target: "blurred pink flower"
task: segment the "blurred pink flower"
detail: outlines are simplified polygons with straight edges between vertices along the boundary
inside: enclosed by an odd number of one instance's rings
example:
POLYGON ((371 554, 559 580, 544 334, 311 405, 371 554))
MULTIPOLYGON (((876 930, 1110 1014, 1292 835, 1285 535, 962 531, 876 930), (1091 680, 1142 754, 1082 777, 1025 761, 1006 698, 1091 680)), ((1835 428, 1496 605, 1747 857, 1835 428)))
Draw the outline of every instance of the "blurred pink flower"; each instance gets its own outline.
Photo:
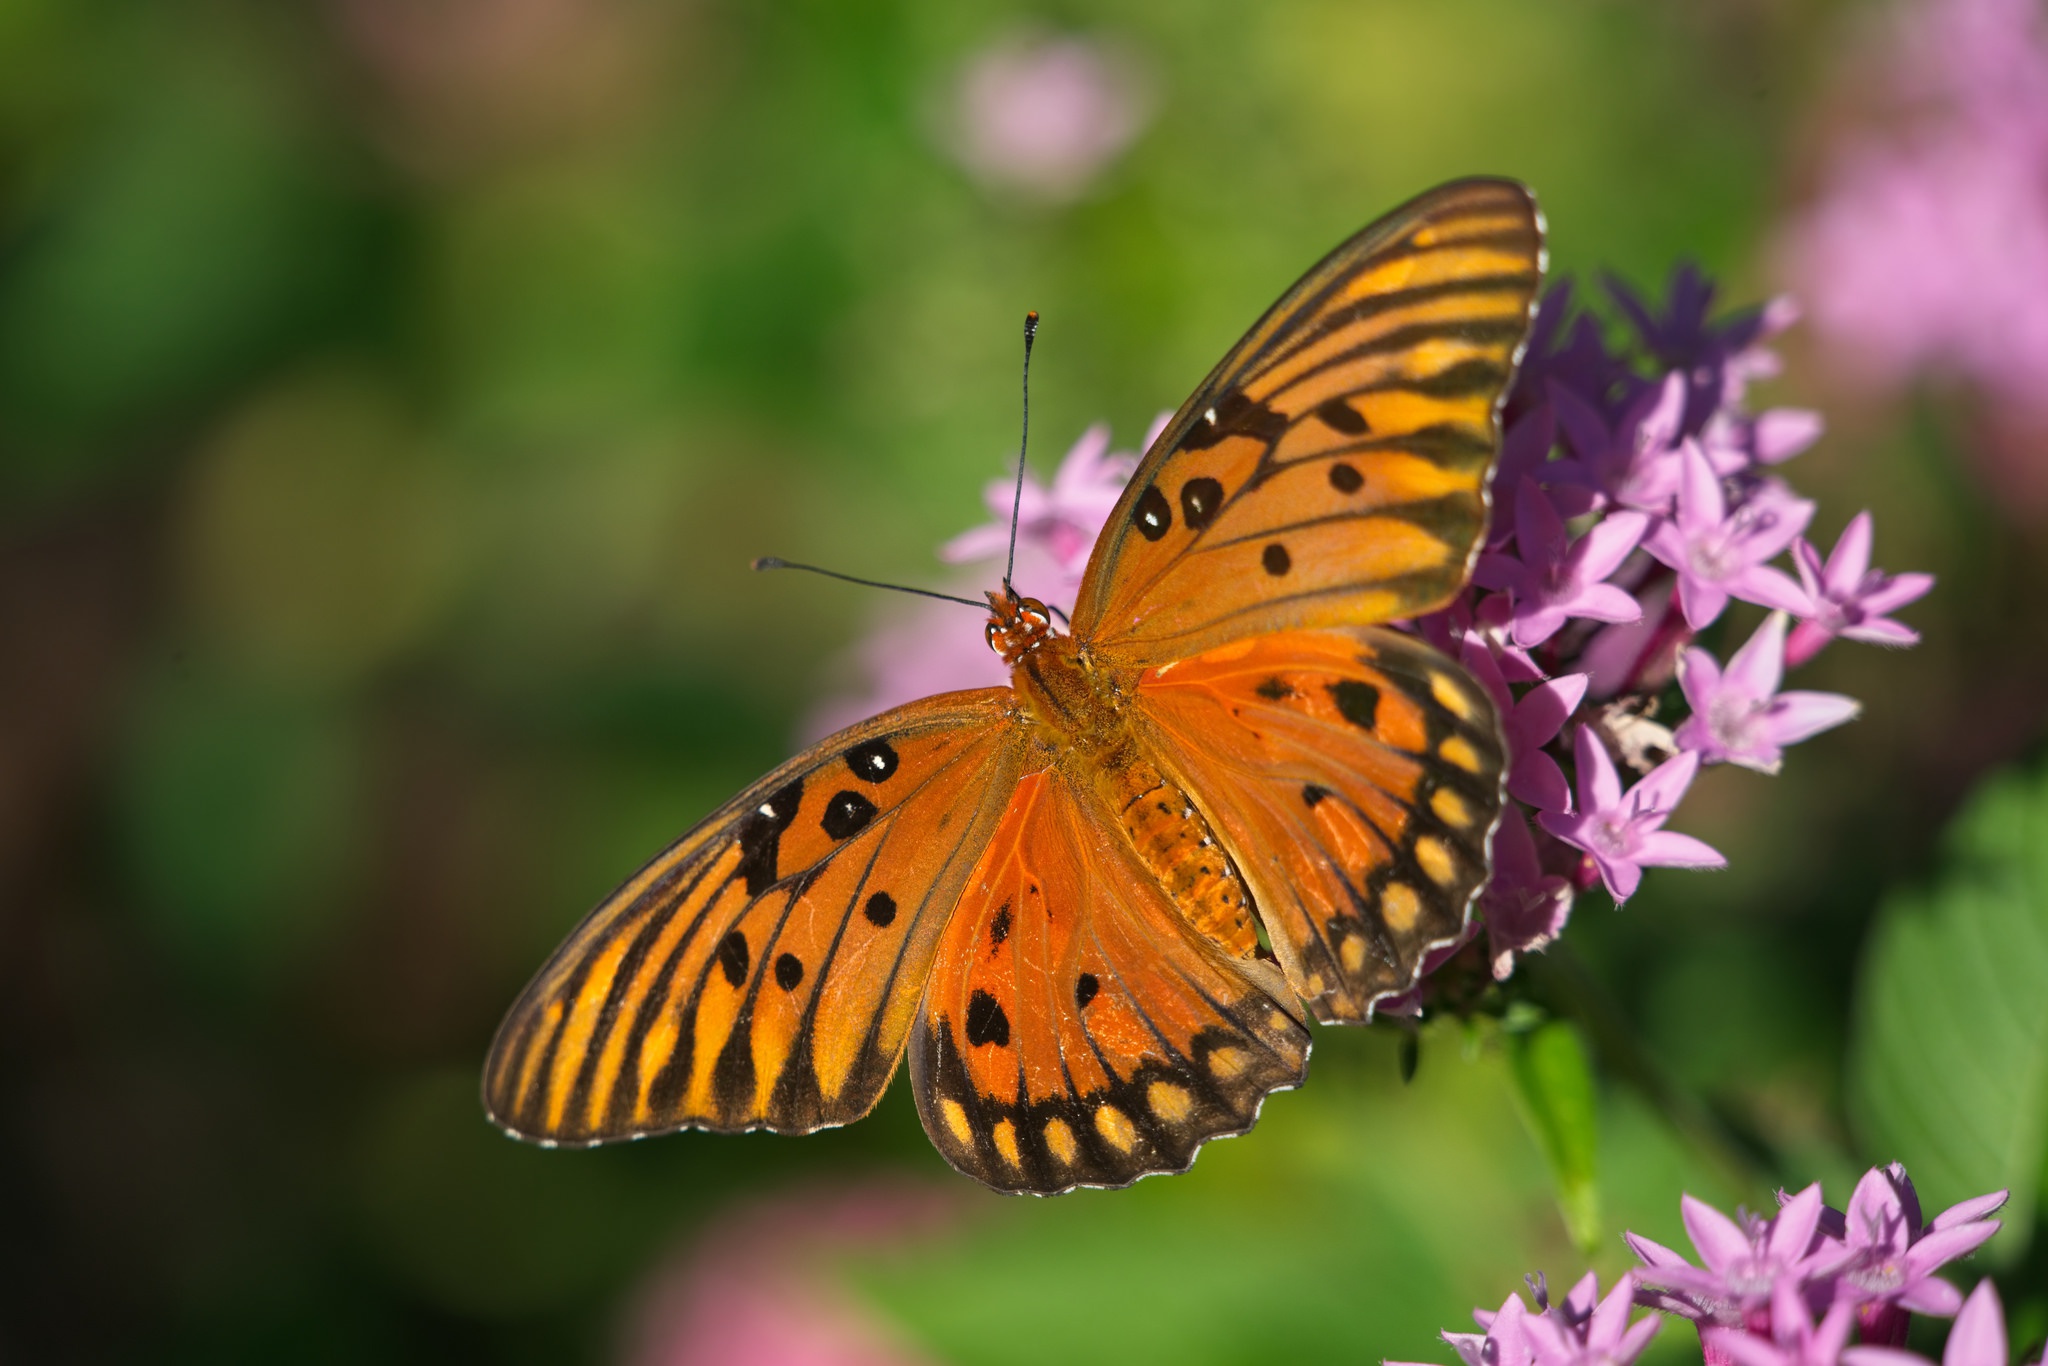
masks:
POLYGON ((1958 373, 2009 404, 2040 410, 2048 389, 2048 314, 2038 304, 2048 293, 2048 33, 2035 0, 1925 0, 1900 14, 1873 82, 1897 119, 1881 131, 1862 131, 1839 145, 1818 201, 1791 229, 1784 243, 1783 265, 1811 307, 1812 322, 1849 363, 1875 382, 1896 383, 1929 368, 1958 373))
POLYGON ((945 114, 942 135, 950 150, 974 176, 989 186, 1022 191, 1047 200, 1064 201, 1078 197, 1133 142, 1150 118, 1152 99, 1131 62, 1091 39, 1068 37, 1011 37, 985 49, 966 63, 945 114))
MULTIPOLYGON (((897 705, 945 691, 1008 685, 1010 671, 987 645, 980 618, 960 604, 921 599, 892 605, 886 620, 856 646, 852 665, 861 685, 828 699, 805 719, 800 738, 808 742, 897 705)), ((1014 582, 1019 592, 1070 611, 1096 537, 1139 460, 1136 455, 1111 451, 1107 423, 1089 427, 1065 455, 1048 488, 1027 472, 1021 498, 1014 582)), ((967 597, 998 588, 1007 551, 1013 482, 1007 479, 989 481, 983 498, 994 520, 955 537, 939 549, 942 560, 985 565, 948 589, 967 597)), ((1147 448, 1171 414, 1161 414, 1144 441, 1147 448)))
POLYGON ((633 1366, 920 1366, 930 1360, 843 1286, 833 1263, 907 1240, 940 1224, 949 1205, 920 1189, 878 1187, 814 1190, 743 1207, 714 1222, 699 1235, 693 1252, 656 1270, 629 1313, 623 1362, 633 1366))

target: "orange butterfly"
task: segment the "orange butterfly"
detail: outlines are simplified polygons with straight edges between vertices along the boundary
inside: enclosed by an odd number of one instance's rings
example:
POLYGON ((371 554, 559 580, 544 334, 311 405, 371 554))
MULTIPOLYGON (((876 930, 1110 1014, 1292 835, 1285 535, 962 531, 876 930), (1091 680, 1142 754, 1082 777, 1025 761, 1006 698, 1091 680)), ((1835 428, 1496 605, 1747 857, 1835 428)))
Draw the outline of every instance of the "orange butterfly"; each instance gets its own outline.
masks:
POLYGON ((513 1006, 493 1043, 482 1090, 490 1117, 510 1134, 549 1145, 584 1145, 691 1128, 803 1133, 861 1118, 874 1106, 906 1050, 925 1131, 954 1167, 1001 1191, 1049 1193, 1187 1169, 1204 1140, 1249 1129, 1266 1094, 1303 1080, 1310 1044, 1298 996, 1321 1022, 1369 1020, 1376 1003, 1413 985, 1424 955, 1465 929, 1502 801, 1503 742, 1492 701, 1458 664, 1380 623, 1437 609, 1462 587, 1486 527, 1501 401, 1524 347, 1544 265, 1543 222, 1526 187, 1476 178, 1434 189, 1357 234, 1296 283, 1212 372, 1152 445, 1099 536, 1065 636, 1037 601, 992 592, 988 639, 1013 669, 1011 686, 944 694, 895 709, 824 740, 728 802, 618 889, 578 926, 513 1006))

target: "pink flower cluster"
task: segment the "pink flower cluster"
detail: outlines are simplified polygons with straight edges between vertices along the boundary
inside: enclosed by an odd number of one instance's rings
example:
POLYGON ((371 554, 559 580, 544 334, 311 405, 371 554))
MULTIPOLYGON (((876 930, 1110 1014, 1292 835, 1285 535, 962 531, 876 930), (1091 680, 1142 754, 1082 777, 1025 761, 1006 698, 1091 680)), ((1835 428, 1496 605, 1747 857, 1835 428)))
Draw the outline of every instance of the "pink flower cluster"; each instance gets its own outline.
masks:
POLYGON ((1842 358, 1876 380, 1895 382, 1927 368, 1959 373, 2001 401, 2040 411, 2048 378, 2048 317, 2038 305, 2048 289, 2048 22, 2035 0, 1920 0, 1883 14, 1892 26, 1877 62, 1854 73, 1858 94, 1876 100, 1880 117, 1838 138, 1816 202, 1788 233, 1783 252, 1787 274, 1813 303, 1815 323, 1842 358))
MULTIPOLYGON (((1784 670, 1804 664, 1835 638, 1905 646, 1918 637, 1888 615, 1933 586, 1926 574, 1890 575, 1870 567, 1872 517, 1860 512, 1825 557, 1802 536, 1816 511, 1779 473, 1822 432, 1818 415, 1793 408, 1751 412, 1745 401, 1750 382, 1777 373, 1777 358, 1762 345, 1796 316, 1787 301, 1718 321, 1710 316, 1714 287, 1690 268, 1680 268, 1661 307, 1610 280, 1608 290, 1626 324, 1626 345, 1614 348, 1593 315, 1573 311, 1569 285, 1554 288, 1541 308, 1529 352, 1507 404, 1493 525, 1469 586, 1450 606, 1413 627, 1466 664, 1493 693, 1506 723, 1510 803, 1495 843, 1495 878, 1479 902, 1495 977, 1508 977, 1516 954, 1542 948, 1561 933, 1575 893, 1600 881, 1618 904, 1635 893, 1647 866, 1720 868, 1723 856, 1698 840, 1665 828, 1703 764, 1731 763, 1774 774, 1786 747, 1853 718, 1859 705, 1843 695, 1783 689, 1784 670), (1761 605, 1770 614, 1724 662, 1696 639, 1721 619, 1732 600, 1761 605)), ((1414 1010, 1419 993, 1390 1005, 1414 1010)))
POLYGON ((1824 1206, 1818 1183, 1794 1195, 1779 1194, 1781 1209, 1770 1219, 1741 1212, 1733 1219, 1687 1195, 1682 1199, 1683 1220, 1703 1267, 1640 1235, 1625 1235, 1644 1267, 1622 1277, 1604 1301, 1590 1272, 1561 1305, 1548 1305, 1540 1277, 1531 1277, 1535 1313, 1513 1294, 1498 1312, 1474 1311, 1482 1334, 1442 1333, 1466 1366, 1627 1366, 1651 1339, 1661 1321, 1653 1316, 1628 1324, 1630 1303, 1694 1321, 1708 1366, 1930 1366, 1922 1357, 1902 1349, 1912 1313, 1956 1318, 1942 1366, 2008 1366, 2006 1334, 1995 1288, 1985 1279, 1967 1299, 1936 1270, 1980 1247, 2001 1225, 1989 1216, 2005 1202, 2006 1191, 1967 1200, 1924 1223, 1915 1190, 1901 1165, 1871 1169, 1860 1181, 1845 1212, 1824 1206))

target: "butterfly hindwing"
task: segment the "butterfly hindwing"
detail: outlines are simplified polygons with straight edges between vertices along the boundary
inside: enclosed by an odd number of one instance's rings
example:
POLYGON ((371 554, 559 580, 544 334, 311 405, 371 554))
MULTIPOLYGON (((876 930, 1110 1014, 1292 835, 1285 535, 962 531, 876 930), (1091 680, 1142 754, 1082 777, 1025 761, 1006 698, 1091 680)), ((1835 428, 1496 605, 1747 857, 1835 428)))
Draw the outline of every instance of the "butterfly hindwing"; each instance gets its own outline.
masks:
POLYGON ((1375 1002, 1413 986, 1424 954, 1463 932, 1473 898, 1487 877, 1491 835, 1501 810, 1504 748, 1492 699, 1463 669, 1415 638, 1383 628, 1266 634, 1143 673, 1137 682, 1133 712, 1156 760, 1196 797, 1252 891, 1290 983, 1323 1021, 1369 1019, 1375 1002))
POLYGON ((1185 657, 1229 640, 1263 631, 1390 620, 1433 610, 1462 586, 1487 519, 1488 483, 1498 444, 1498 409, 1527 336, 1544 264, 1541 220, 1528 189, 1507 180, 1466 180, 1434 189, 1357 234, 1295 285, 1212 372, 1154 442, 1112 514, 1094 551, 1073 615, 1073 630, 1107 658, 1139 667, 1185 657))
POLYGON ((531 983, 500 1027, 485 1071, 485 1108, 507 1132, 546 1143, 585 1144, 691 1127, 805 1132, 860 1117, 872 1107, 897 1065, 938 938, 1007 796, 1020 756, 1012 692, 990 689, 924 699, 832 736, 740 794, 635 875, 583 921, 531 983))
POLYGON ((1053 767, 1024 776, 972 876, 936 958, 910 1049, 912 1081, 927 1132, 954 1167, 1002 1191, 1050 1193, 1080 1185, 1122 1186, 1148 1173, 1185 1170, 1206 1139, 1249 1129, 1267 1092, 1299 1083, 1309 1054, 1306 1029, 1268 993, 1286 990, 1268 964, 1233 961, 1193 931, 1119 838, 1082 776, 1053 767))

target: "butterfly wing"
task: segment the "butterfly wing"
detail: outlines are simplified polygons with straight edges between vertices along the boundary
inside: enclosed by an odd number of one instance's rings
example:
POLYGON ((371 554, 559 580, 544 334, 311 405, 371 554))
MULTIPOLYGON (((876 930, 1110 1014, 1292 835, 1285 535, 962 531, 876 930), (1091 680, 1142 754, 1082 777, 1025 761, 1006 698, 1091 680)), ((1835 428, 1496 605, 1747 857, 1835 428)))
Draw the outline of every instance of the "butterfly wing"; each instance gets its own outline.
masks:
POLYGON ((1489 841, 1501 810, 1504 751, 1493 701, 1467 673, 1427 646, 1389 629, 1359 628, 1265 634, 1139 676, 1131 712, 1145 749, 1194 799, 1238 863, 1291 984, 1321 1020, 1365 1021, 1377 1001, 1413 986, 1424 954, 1460 935, 1488 869, 1489 841))
POLYGON ((1527 188, 1503 180, 1465 180, 1434 189, 1360 232, 1300 280, 1221 362, 1163 430, 1130 482, 1094 549, 1072 618, 1074 632, 1106 658, 1136 666, 1164 663, 1258 631, 1390 620, 1434 609, 1462 586, 1487 520, 1488 480, 1498 444, 1498 409, 1526 339, 1544 265, 1541 218, 1527 188))
POLYGON ((1232 959, 1193 932, 1154 879, 1142 870, 1084 779, 1052 767, 1022 778, 944 935, 911 1041, 911 1075, 926 1131, 954 1167, 999 1190, 1046 1194, 1082 1185, 1121 1187, 1148 1173, 1186 1170, 1204 1140, 1249 1129, 1267 1092, 1300 1083, 1310 1049, 1305 1027, 1274 999, 1285 987, 1267 964, 1232 959))
POLYGON ((499 1030, 486 1066, 483 1098, 492 1120, 514 1135, 551 1144, 586 1144, 682 1129, 807 1131, 856 1119, 870 1110, 897 1066, 941 931, 1009 795, 1022 753, 1013 692, 991 689, 929 697, 834 735, 750 787, 641 870, 583 920, 519 998, 499 1030))

